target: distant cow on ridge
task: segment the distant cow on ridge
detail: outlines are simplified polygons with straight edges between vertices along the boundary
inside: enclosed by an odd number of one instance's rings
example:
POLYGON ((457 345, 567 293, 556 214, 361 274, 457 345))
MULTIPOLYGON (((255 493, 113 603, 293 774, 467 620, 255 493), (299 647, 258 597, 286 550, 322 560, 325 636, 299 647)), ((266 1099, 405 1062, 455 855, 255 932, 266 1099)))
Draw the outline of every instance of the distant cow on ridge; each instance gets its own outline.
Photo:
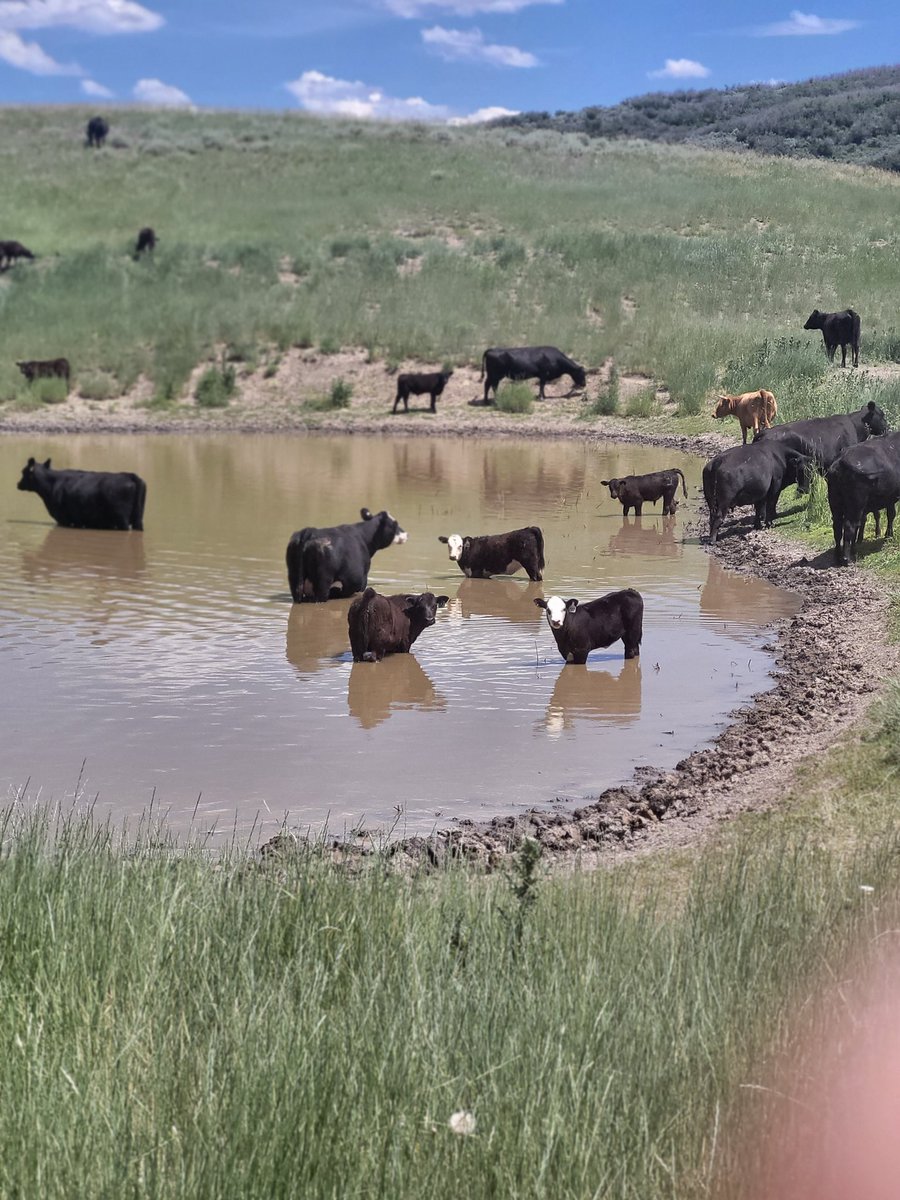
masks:
POLYGON ((30 384, 39 378, 63 378, 68 388, 70 384, 70 363, 65 357, 52 360, 35 360, 17 361, 16 365, 30 384))
POLYGON ((148 251, 152 252, 155 248, 158 239, 154 230, 150 227, 144 227, 139 232, 135 248, 134 257, 138 258, 144 251, 148 251))
POLYGON ((18 258, 34 259, 34 254, 21 243, 15 240, 4 240, 0 242, 0 271, 8 269, 18 258))
POLYGON ((757 435, 760 429, 771 427, 777 413, 777 402, 772 392, 759 388, 757 391, 738 394, 720 394, 713 415, 715 419, 723 419, 729 416, 735 416, 740 423, 743 445, 747 442, 748 430, 757 435))
POLYGON ((101 116, 94 116, 88 122, 86 128, 86 142, 89 147, 100 148, 109 132, 109 126, 107 121, 101 116))
POLYGON ((821 329, 828 358, 833 361, 838 344, 842 352, 841 366, 846 367, 846 352, 848 344, 852 351, 852 366, 857 367, 859 358, 860 316, 850 308, 841 312, 833 313, 825 313, 815 309, 806 322, 803 328, 807 330, 821 329))
POLYGON ((575 387, 584 388, 586 384, 586 370, 554 346, 540 347, 493 348, 485 350, 482 359, 481 378, 485 380, 484 393, 484 403, 488 403, 488 393, 492 388, 496 397, 497 388, 502 379, 521 380, 537 378, 539 382, 539 399, 545 399, 544 390, 546 383, 554 381, 568 373, 575 387))

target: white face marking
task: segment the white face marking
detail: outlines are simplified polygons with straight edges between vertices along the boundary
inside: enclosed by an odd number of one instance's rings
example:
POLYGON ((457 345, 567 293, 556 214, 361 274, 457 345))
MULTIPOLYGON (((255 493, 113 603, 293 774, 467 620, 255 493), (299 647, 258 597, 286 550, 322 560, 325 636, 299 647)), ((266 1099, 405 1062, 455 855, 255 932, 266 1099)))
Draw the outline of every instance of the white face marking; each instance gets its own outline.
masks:
POLYGON ((462 552, 463 542, 461 535, 455 534, 451 534, 447 540, 449 556, 450 560, 454 561, 458 561, 462 552))
POLYGON ((394 544, 402 544, 406 542, 408 538, 408 533, 405 531, 401 531, 397 533, 394 539, 394 544))
POLYGON ((564 622, 566 614, 566 606, 564 601, 558 596, 551 596, 547 601, 546 613, 548 622, 552 628, 561 628, 564 622))

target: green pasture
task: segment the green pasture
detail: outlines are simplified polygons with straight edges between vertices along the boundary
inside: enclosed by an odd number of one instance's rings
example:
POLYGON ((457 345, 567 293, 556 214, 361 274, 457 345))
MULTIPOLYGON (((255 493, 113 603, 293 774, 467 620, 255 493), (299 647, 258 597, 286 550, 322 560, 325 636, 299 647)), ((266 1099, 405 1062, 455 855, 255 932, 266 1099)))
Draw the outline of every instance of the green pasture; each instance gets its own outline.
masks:
POLYGON ((0 395, 12 400, 25 394, 14 359, 67 356, 88 394, 127 390, 142 373, 152 379, 158 400, 178 400, 193 368, 223 351, 253 366, 293 345, 367 348, 374 358, 477 363, 488 344, 553 343, 592 367, 613 355, 619 371, 642 371, 667 384, 682 413, 696 412, 719 386, 775 390, 785 416, 878 396, 900 411, 896 383, 828 367, 819 336, 801 330, 809 311, 853 306, 862 314, 864 365, 900 360, 895 278, 899 178, 876 170, 628 142, 607 143, 578 134, 375 125, 278 114, 111 111, 111 137, 100 152, 83 146, 86 109, 5 109, 0 114, 0 199, 4 236, 23 241, 39 258, 10 269, 0 282, 0 309, 8 354, 0 366, 0 395), (149 223, 161 239, 153 258, 132 260, 137 229, 149 223))

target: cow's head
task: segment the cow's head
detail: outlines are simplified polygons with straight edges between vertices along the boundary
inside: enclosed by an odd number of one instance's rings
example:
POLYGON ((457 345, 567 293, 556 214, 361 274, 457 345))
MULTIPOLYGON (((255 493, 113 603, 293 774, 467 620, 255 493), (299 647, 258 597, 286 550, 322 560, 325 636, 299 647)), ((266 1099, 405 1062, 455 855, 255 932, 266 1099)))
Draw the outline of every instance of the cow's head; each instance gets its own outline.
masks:
POLYGON ((454 373, 454 370, 451 368, 441 372, 441 377, 445 386, 446 384, 454 373))
POLYGON ((614 478, 610 480, 601 480, 601 486, 609 486, 610 495, 612 499, 618 499, 619 495, 619 491, 622 484, 623 480, 619 478, 614 478))
POLYGON ((570 375, 574 385, 580 388, 586 388, 586 372, 584 368, 577 364, 573 364, 570 375))
POLYGON ((439 536, 438 541, 447 545, 450 560, 455 561, 459 561, 464 549, 471 544, 471 538, 464 538, 458 534, 452 534, 448 536, 439 536))
POLYGON ((815 308, 807 320, 803 327, 806 330, 822 329, 824 324, 824 314, 815 308))
POLYGON ((426 627, 433 625, 435 622, 437 610, 446 606, 450 598, 446 595, 436 596, 430 592, 417 595, 406 595, 403 609, 404 613, 411 621, 426 627))
POLYGON ((573 615, 578 607, 578 601, 574 599, 564 600, 557 596, 552 596, 548 599, 534 598, 534 604, 545 611, 548 622, 552 630, 562 628, 567 615, 573 615))
POLYGON ((718 402, 713 414, 714 418, 718 419, 722 419, 734 413, 735 397, 727 395, 718 395, 718 402))
POLYGON ((375 539, 375 547, 380 549, 392 544, 404 544, 408 538, 407 532, 403 530, 398 521, 388 511, 383 510, 377 514, 372 514, 370 510, 364 507, 360 510, 363 521, 378 521, 375 539))
POLYGON ((23 469, 22 475, 17 485, 17 490, 31 491, 35 491, 37 486, 35 477, 36 467, 43 465, 44 468, 50 468, 51 460, 49 457, 43 464, 37 464, 34 457, 30 457, 26 465, 23 469))
POLYGON ((783 482, 787 485, 791 483, 796 483, 800 494, 807 494, 810 490, 816 467, 815 461, 812 457, 788 448, 786 455, 786 461, 787 465, 783 482))
POLYGON ((883 410, 876 405, 874 401, 869 401, 865 408, 862 419, 871 437, 884 435, 888 430, 888 426, 885 415, 883 410))

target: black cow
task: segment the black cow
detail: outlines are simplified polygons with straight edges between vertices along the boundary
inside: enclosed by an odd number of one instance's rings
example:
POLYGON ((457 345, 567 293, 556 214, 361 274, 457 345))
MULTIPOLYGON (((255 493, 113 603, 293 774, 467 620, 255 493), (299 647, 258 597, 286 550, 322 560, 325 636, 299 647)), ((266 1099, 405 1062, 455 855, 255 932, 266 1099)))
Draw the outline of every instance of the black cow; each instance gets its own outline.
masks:
POLYGON ((293 534, 287 547, 286 558, 290 590, 294 602, 311 601, 320 603, 334 597, 349 596, 366 588, 372 554, 394 543, 401 544, 407 540, 407 534, 391 514, 385 510, 373 515, 368 508, 361 508, 361 522, 323 528, 307 527, 293 534))
POLYGON ((402 400, 404 404, 404 412, 408 411, 408 401, 410 394, 418 395, 429 393, 431 403, 431 412, 436 412, 436 398, 441 395, 447 383, 454 373, 452 369, 433 373, 407 373, 399 375, 397 381, 397 391, 392 412, 396 413, 399 402, 402 400))
POLYGON ((543 580, 544 558, 544 544, 542 530, 538 527, 532 526, 497 535, 467 536, 456 534, 438 536, 438 541, 448 545, 449 558, 457 563, 468 578, 487 578, 493 575, 512 574, 523 568, 531 581, 543 580))
POLYGON ((101 116, 94 116, 88 121, 86 129, 86 144, 91 147, 98 148, 102 146, 105 139, 109 132, 109 126, 107 121, 101 116))
POLYGON ((634 508, 636 516, 641 516, 643 502, 656 503, 661 497, 663 501, 662 515, 667 516, 675 515, 678 503, 674 499, 680 477, 684 497, 688 496, 683 473, 678 468, 640 475, 634 475, 608 480, 601 480, 601 485, 609 487, 611 498, 619 500, 623 507, 623 516, 628 516, 630 508, 634 508))
POLYGON ((869 511, 887 510, 887 536, 892 538, 896 504, 900 496, 900 433, 895 433, 849 448, 827 471, 826 478, 835 544, 835 559, 838 565, 847 565, 861 534, 869 511))
POLYGON ((437 609, 445 606, 449 599, 446 595, 436 596, 431 592, 385 596, 379 594, 368 586, 361 596, 351 604, 348 613, 348 627, 354 662, 380 662, 386 655, 409 652, 412 645, 424 630, 435 623, 437 609))
POLYGON ((812 453, 819 470, 824 473, 846 450, 870 437, 879 436, 887 432, 888 427, 884 412, 872 400, 860 409, 851 413, 797 420, 760 431, 754 438, 754 443, 762 442, 768 444, 777 441, 787 441, 805 453, 812 453), (808 444, 810 450, 796 444, 797 437, 808 444))
POLYGON ((576 599, 563 600, 555 595, 548 599, 536 598, 533 603, 545 611, 549 625, 560 653, 567 663, 584 664, 591 650, 607 647, 619 639, 623 640, 625 660, 639 656, 642 636, 643 599, 636 590, 629 588, 609 594, 581 605, 576 599))
POLYGON ((154 251, 158 239, 154 230, 150 227, 144 227, 139 232, 137 239, 134 253, 134 257, 137 258, 145 251, 154 251))
POLYGON ((68 469, 52 469, 50 458, 40 465, 32 456, 28 461, 17 486, 19 490, 36 492, 40 496, 52 518, 61 526, 96 529, 143 530, 143 514, 146 496, 146 484, 138 475, 128 472, 103 472, 68 469))
POLYGON ((837 346, 840 345, 842 353, 841 367, 846 367, 846 351, 848 344, 852 351, 852 365, 858 367, 860 331, 860 316, 850 308, 841 312, 833 313, 825 313, 815 309, 804 325, 805 330, 821 329, 828 358, 833 361, 837 346))
POLYGON ((65 357, 52 360, 39 360, 17 361, 16 364, 29 383, 39 378, 62 378, 66 381, 67 389, 70 383, 70 363, 65 357))
POLYGON ((554 381, 566 373, 571 377, 574 386, 582 388, 586 386, 586 370, 554 346, 543 347, 489 348, 483 354, 480 378, 485 380, 484 393, 484 403, 488 403, 488 393, 492 388, 495 394, 499 383, 505 378, 520 380, 535 378, 539 379, 539 398, 545 399, 544 390, 546 383, 554 381))
POLYGON ((807 484, 813 467, 813 457, 794 448, 786 441, 775 441, 770 444, 768 440, 729 448, 706 463, 703 469, 703 489, 710 516, 710 542, 715 544, 723 518, 736 506, 755 505, 755 529, 773 525, 776 516, 777 501, 783 490, 793 483, 807 484))
POLYGON ((5 270, 12 266, 15 261, 21 258, 34 259, 34 254, 20 242, 15 240, 1 240, 0 245, 0 271, 5 270))

